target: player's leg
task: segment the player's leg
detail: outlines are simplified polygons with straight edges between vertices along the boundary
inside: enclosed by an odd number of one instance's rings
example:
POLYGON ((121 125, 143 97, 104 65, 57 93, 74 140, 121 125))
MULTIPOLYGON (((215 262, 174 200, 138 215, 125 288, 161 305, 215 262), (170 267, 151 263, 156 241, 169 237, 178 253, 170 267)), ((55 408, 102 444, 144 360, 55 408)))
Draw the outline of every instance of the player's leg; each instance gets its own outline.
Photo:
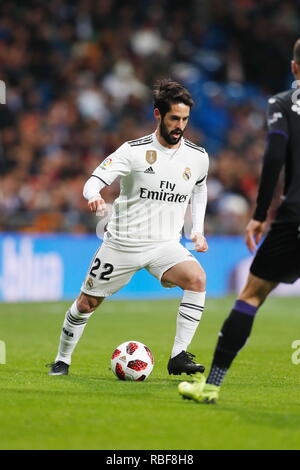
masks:
POLYGON ((112 295, 129 282, 132 276, 137 269, 136 264, 135 254, 129 253, 125 253, 102 244, 96 253, 89 268, 86 278, 81 287, 81 294, 75 301, 67 312, 64 321, 57 355, 55 361, 51 366, 50 375, 67 375, 71 360, 72 354, 80 338, 89 319, 97 307, 101 304, 105 297, 112 295))
POLYGON ((215 351, 210 373, 207 380, 207 383, 220 386, 223 381, 226 374, 234 359, 238 353, 244 346, 251 333, 252 328, 257 310, 263 303, 269 294, 278 284, 277 282, 267 281, 259 278, 250 273, 246 284, 235 303, 228 317, 223 324, 219 337, 215 351))
POLYGON ((178 264, 166 271, 162 277, 162 283, 170 283, 183 289, 183 295, 177 316, 176 334, 171 354, 171 358, 173 358, 183 351, 186 351, 193 338, 202 316, 204 310, 206 290, 206 278, 205 273, 201 266, 197 263, 192 261, 185 261, 178 264))
POLYGON ((206 277, 204 271, 196 259, 179 243, 173 242, 162 247, 156 253, 157 259, 149 266, 149 271, 159 279, 164 287, 172 287, 179 286, 183 291, 183 297, 177 315, 175 340, 172 348, 171 355, 168 365, 169 374, 180 374, 184 372, 190 374, 200 371, 204 371, 204 366, 197 364, 193 361, 193 355, 186 351, 193 338, 202 316, 205 302, 206 277))
POLYGON ((257 311, 271 291, 277 286, 279 282, 292 283, 299 277, 300 271, 300 262, 299 251, 300 245, 298 224, 274 224, 255 255, 246 284, 244 287, 223 326, 217 344, 210 373, 207 382, 216 386, 220 386, 231 364, 238 352, 245 344, 250 335, 255 316, 257 311))
POLYGON ((250 335, 257 310, 263 303, 269 294, 278 284, 278 282, 266 281, 257 277, 250 273, 246 284, 234 305, 228 317, 225 321, 220 332, 213 359, 209 375, 206 382, 196 377, 194 383, 183 382, 179 386, 179 393, 186 398, 191 398, 197 401, 205 401, 209 403, 215 402, 218 399, 219 389, 233 361, 239 352, 245 345, 250 335))
POLYGON ((263 303, 268 295, 280 282, 293 283, 300 277, 300 244, 298 224, 281 224, 275 223, 272 227, 256 254, 250 269, 250 273, 246 284, 233 307, 221 330, 215 351, 211 369, 206 384, 202 390, 203 382, 192 384, 185 383, 179 385, 179 391, 184 397, 186 393, 195 393, 195 398, 198 402, 201 398, 210 401, 217 398, 221 385, 229 368, 240 349, 242 349, 250 335, 257 310, 263 303))
POLYGON ((101 304, 105 297, 99 297, 91 296, 81 292, 78 298, 74 302, 66 313, 62 329, 57 355, 49 373, 49 375, 67 375, 69 367, 71 363, 71 358, 75 348, 81 337, 88 321, 95 309, 101 304))

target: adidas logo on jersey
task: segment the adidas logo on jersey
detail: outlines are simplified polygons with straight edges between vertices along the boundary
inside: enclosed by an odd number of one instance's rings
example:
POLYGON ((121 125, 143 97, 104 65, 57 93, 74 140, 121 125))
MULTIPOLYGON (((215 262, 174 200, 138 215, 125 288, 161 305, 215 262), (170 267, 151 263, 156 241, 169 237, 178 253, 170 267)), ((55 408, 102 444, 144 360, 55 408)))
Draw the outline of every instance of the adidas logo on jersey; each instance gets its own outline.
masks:
POLYGON ((145 170, 144 173, 151 174, 155 174, 155 173, 152 167, 151 166, 145 170))

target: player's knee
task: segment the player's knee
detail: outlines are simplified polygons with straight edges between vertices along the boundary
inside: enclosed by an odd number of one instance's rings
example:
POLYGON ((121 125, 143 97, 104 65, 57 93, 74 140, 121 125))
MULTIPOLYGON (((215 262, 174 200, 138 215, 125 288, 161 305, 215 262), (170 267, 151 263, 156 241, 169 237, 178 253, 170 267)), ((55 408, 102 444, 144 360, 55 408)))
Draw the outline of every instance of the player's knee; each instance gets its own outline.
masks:
POLYGON ((98 306, 101 303, 102 299, 97 297, 89 296, 83 293, 81 293, 77 300, 77 309, 78 309, 80 313, 92 313, 98 306))
POLYGON ((205 272, 202 270, 190 274, 190 275, 187 281, 187 285, 186 289, 189 290, 197 292, 202 292, 206 290, 206 276, 205 272))

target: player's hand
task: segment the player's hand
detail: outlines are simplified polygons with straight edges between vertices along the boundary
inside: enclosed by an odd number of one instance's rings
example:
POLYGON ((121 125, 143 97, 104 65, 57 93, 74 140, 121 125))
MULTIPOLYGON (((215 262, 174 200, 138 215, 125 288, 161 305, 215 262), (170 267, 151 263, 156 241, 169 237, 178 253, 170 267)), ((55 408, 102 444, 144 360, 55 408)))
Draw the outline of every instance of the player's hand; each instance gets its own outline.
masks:
POLYGON ((208 246, 207 242, 205 238, 201 233, 196 232, 192 234, 191 239, 195 244, 195 250, 198 252, 205 252, 208 250, 208 246))
POLYGON ((256 249, 265 231, 265 229, 266 223, 251 219, 248 224, 246 228, 246 232, 245 241, 248 248, 251 253, 253 253, 256 249))
POLYGON ((106 208, 106 205, 104 200, 100 195, 92 198, 88 200, 88 205, 91 211, 96 213, 96 215, 103 216, 106 208))

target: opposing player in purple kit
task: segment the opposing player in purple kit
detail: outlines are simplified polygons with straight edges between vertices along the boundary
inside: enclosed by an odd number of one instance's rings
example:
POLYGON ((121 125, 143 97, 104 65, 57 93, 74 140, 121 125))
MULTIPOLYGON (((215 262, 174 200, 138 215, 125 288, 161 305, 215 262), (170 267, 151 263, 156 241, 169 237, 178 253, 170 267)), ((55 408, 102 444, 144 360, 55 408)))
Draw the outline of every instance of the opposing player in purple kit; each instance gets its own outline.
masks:
POLYGON ((100 194, 102 189, 120 176, 120 196, 115 200, 112 213, 103 242, 92 259, 86 278, 82 285, 80 294, 68 310, 64 321, 57 355, 49 373, 51 375, 68 375, 71 357, 89 318, 106 297, 112 295, 126 285, 137 270, 145 268, 166 287, 178 286, 184 291, 177 317, 176 334, 168 366, 169 374, 204 372, 204 366, 193 361, 195 356, 187 351, 201 318, 205 306, 206 277, 203 269, 197 260, 180 242, 180 235, 184 222, 184 216, 190 200, 192 205, 192 220, 193 224, 191 237, 195 244, 196 251, 204 252, 209 248, 203 233, 207 196, 206 180, 208 169, 208 156, 204 149, 183 138, 193 103, 190 93, 179 83, 169 80, 161 80, 154 89, 154 116, 157 122, 157 128, 152 134, 125 143, 99 165, 84 186, 84 195, 92 212, 105 211, 105 202, 100 194))
MULTIPOLYGON (((220 388, 227 373, 239 351, 244 347, 250 335, 255 317, 257 312, 268 296, 279 283, 294 283, 300 276, 300 121, 299 90, 292 89, 273 96, 269 100, 268 115, 268 143, 265 153, 262 173, 255 212, 246 229, 246 244, 253 253, 261 240, 265 230, 267 214, 281 170, 285 166, 285 186, 282 201, 275 218, 265 239, 259 248, 253 260, 247 282, 222 327, 216 347, 210 372, 207 379, 201 374, 196 374, 193 383, 183 382, 179 385, 179 393, 185 398, 200 402, 213 403, 217 401, 219 397, 220 388)), ((300 38, 294 45, 293 58, 291 66, 299 88, 300 80, 300 38)))

